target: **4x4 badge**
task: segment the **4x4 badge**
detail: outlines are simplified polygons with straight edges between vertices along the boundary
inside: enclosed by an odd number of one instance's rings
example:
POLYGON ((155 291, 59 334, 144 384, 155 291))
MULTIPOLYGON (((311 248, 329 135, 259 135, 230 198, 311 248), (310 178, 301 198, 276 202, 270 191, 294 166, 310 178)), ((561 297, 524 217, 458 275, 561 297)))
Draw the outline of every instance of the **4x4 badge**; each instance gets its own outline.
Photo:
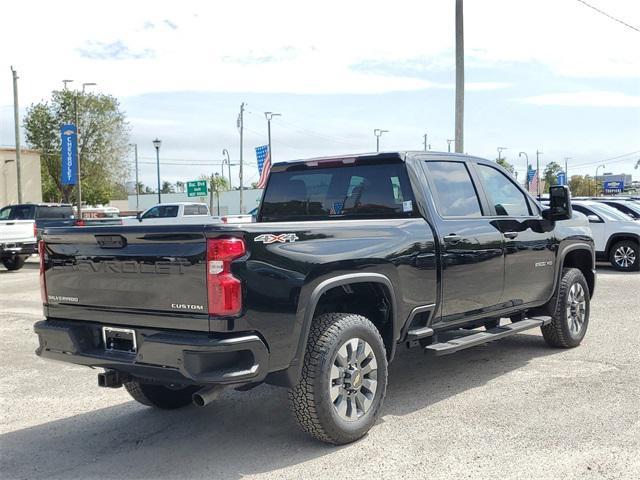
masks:
POLYGON ((270 244, 278 242, 280 243, 291 242, 295 242, 298 238, 297 234, 291 233, 285 233, 281 234, 263 234, 255 237, 254 241, 259 242, 266 244, 270 244))

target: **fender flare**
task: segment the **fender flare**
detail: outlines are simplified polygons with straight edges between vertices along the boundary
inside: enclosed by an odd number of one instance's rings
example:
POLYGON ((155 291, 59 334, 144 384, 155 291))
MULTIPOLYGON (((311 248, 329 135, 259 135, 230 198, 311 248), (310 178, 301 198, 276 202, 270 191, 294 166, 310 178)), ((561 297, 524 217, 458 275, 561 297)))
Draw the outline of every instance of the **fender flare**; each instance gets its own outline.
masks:
POLYGON ((397 310, 395 290, 391 281, 387 276, 377 273, 350 273, 329 278, 320 282, 313 290, 310 295, 305 310, 297 347, 293 358, 288 369, 288 376, 294 384, 301 374, 302 367, 309 334, 318 302, 324 293, 333 288, 345 285, 357 283, 377 283, 386 287, 390 293, 391 299, 391 317, 393 337, 390 347, 390 358, 393 358, 395 351, 398 334, 397 310))
POLYGON ((640 243, 640 235, 633 233, 627 232, 629 233, 623 232, 617 232, 610 235, 607 241, 606 247, 605 248, 604 253, 607 257, 607 261, 608 259, 609 253, 614 244, 623 239, 631 237, 635 239, 635 241, 640 243))

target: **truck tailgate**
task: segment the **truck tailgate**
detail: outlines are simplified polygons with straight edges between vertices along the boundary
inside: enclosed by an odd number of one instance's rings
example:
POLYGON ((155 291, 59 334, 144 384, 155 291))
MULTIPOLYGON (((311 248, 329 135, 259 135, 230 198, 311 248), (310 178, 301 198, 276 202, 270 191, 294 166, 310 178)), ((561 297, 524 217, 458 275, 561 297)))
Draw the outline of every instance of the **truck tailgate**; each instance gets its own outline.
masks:
POLYGON ((208 331, 207 293, 205 269, 206 242, 202 225, 188 225, 170 226, 159 226, 50 228, 45 231, 45 280, 49 317, 96 321, 103 323, 204 331, 208 331))

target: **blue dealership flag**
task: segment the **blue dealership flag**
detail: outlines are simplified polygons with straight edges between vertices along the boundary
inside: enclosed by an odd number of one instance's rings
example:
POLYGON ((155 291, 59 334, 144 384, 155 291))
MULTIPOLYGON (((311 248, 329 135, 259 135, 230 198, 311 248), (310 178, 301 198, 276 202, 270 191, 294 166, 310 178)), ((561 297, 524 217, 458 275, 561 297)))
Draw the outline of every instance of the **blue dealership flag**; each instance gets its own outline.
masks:
POLYGON ((71 124, 66 124, 61 127, 61 181, 62 185, 77 185, 77 130, 75 125, 71 124))
POLYGON ((557 175, 557 184, 560 185, 566 185, 566 173, 564 172, 559 172, 557 175))

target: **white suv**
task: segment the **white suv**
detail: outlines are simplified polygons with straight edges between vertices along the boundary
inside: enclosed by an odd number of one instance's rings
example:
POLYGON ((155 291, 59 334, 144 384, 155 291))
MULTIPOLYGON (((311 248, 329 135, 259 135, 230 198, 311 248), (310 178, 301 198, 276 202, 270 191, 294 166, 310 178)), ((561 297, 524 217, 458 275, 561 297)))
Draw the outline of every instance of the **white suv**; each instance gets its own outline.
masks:
POLYGON ((572 204, 573 210, 585 214, 589 221, 595 243, 597 259, 608 260, 615 269, 622 271, 638 271, 640 263, 640 222, 634 220, 629 216, 601 202, 586 200, 573 200, 572 204))

